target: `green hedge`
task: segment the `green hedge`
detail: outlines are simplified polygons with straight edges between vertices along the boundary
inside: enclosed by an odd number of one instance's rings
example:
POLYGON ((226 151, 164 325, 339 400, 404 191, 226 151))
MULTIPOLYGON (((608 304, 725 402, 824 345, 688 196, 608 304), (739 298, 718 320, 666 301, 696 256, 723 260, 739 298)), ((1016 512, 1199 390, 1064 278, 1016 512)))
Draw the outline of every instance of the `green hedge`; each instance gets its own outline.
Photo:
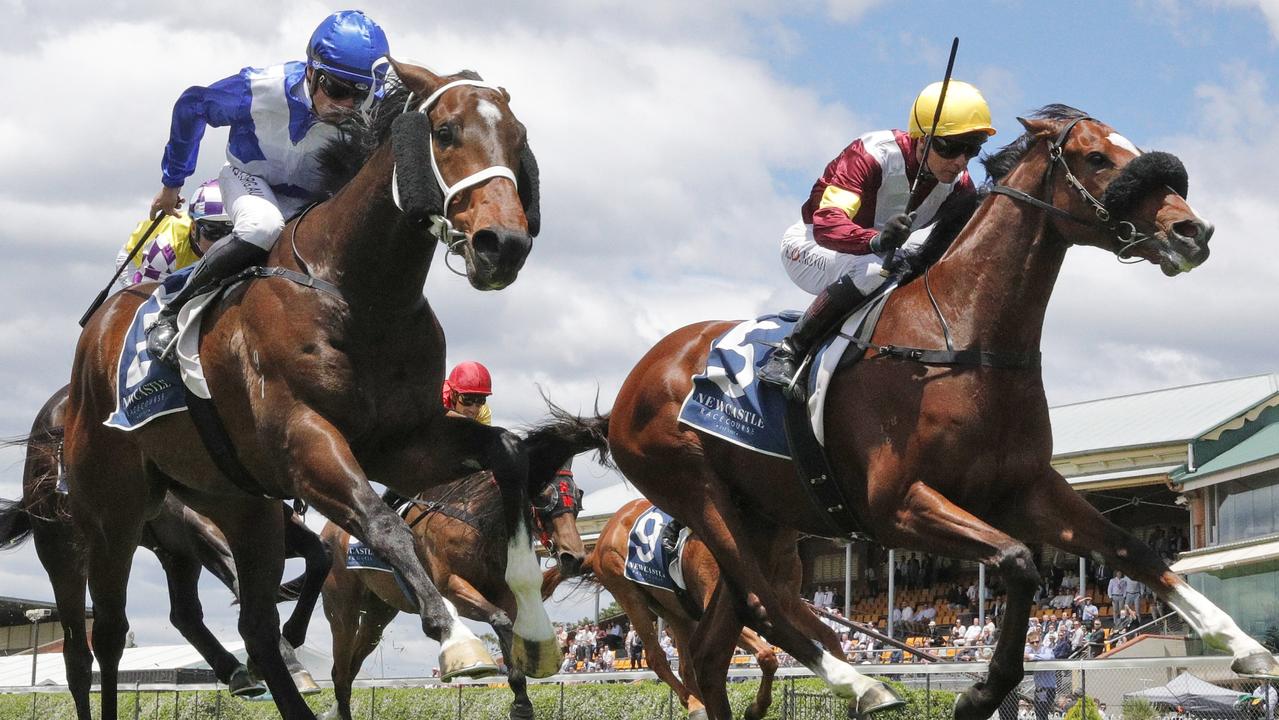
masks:
MULTIPOLYGON (((681 720, 685 715, 677 700, 672 698, 665 685, 654 680, 629 683, 595 684, 570 684, 563 686, 565 720, 663 720, 670 706, 671 717, 681 720)), ((271 702, 243 701, 224 692, 143 692, 138 695, 127 691, 120 696, 120 718, 144 720, 268 720, 279 716, 271 702)), ((459 689, 453 688, 356 689, 351 702, 354 720, 422 720, 458 718, 459 689)), ((506 686, 465 686, 460 692, 463 719, 469 720, 507 720, 512 695, 506 686)), ((924 692, 892 683, 910 704, 899 711, 877 715, 877 720, 948 720, 954 704, 954 693, 933 691, 930 703, 924 692)), ((530 694, 538 720, 559 720, 560 685, 531 685, 530 694)), ((75 720, 74 706, 68 694, 39 694, 36 717, 40 720, 75 720)), ((31 716, 31 695, 0 695, 0 720, 28 720, 31 716)), ((754 699, 758 680, 729 683, 730 700, 737 718, 754 699)), ((830 696, 821 680, 807 678, 794 681, 796 690, 805 694, 830 696)), ((774 684, 773 701, 767 718, 777 720, 780 716, 784 688, 791 681, 779 680, 774 684)), ((319 714, 334 703, 331 690, 307 698, 309 706, 319 714)), ((846 718, 841 701, 832 700, 832 718, 846 718)), ((94 713, 97 717, 97 696, 93 695, 94 713)))

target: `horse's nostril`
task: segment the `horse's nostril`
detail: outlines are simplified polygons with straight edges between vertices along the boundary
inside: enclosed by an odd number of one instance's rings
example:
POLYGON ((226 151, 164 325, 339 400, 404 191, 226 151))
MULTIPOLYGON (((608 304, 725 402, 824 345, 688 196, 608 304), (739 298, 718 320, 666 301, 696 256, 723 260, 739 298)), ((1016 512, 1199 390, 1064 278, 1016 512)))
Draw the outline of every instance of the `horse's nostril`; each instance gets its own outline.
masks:
POLYGON ((1173 232, 1182 238, 1193 241, 1197 241, 1206 242, 1211 235, 1213 230, 1212 226, 1200 220, 1194 219, 1188 219, 1174 224, 1172 228, 1173 232))
POLYGON ((490 258, 498 254, 500 247, 500 239, 497 233, 490 229, 482 229, 475 232, 471 239, 472 247, 475 253, 490 258))

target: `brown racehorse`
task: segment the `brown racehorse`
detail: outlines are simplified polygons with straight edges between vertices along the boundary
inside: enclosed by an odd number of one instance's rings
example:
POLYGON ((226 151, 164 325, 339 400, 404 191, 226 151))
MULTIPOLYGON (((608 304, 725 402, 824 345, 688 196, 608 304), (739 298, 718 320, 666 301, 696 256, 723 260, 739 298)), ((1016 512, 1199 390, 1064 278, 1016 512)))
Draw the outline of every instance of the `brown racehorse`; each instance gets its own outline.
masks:
MULTIPOLYGON (((1038 356, 1045 311, 1066 252, 1073 245, 1092 245, 1124 258, 1141 257, 1173 276, 1206 260, 1211 227, 1186 204, 1186 172, 1172 155, 1141 152, 1109 126, 1064 106, 1050 106, 1023 122, 1022 138, 985 161, 992 177, 1012 192, 996 188, 927 276, 903 286, 890 297, 873 338, 871 357, 840 370, 833 379, 824 409, 826 448, 834 475, 858 524, 882 544, 975 560, 999 569, 1008 589, 1007 615, 986 678, 959 697, 955 718, 988 718, 1023 674, 1022 640, 1038 575, 1026 543, 1048 543, 1070 552, 1097 556, 1143 583, 1184 616, 1211 646, 1229 649, 1241 674, 1279 676, 1276 660, 1220 610, 1174 574, 1152 549, 1096 512, 1051 466, 1052 439, 1038 356), (922 364, 885 347, 944 348, 949 338, 955 348, 986 351, 991 357, 1035 359, 1000 368, 977 364, 922 364)), ((831 536, 828 517, 807 499, 789 462, 756 453, 681 425, 676 417, 712 342, 734 324, 708 321, 677 330, 653 347, 626 379, 611 413, 609 444, 618 467, 648 498, 686 524, 707 544, 725 576, 692 640, 692 663, 711 718, 729 718, 724 675, 738 629, 745 622, 818 674, 862 715, 896 704, 893 694, 816 645, 810 615, 796 595, 781 592, 773 579, 780 558, 790 557, 793 530, 831 536)))
MULTIPOLYGON (((637 518, 653 508, 653 503, 641 498, 626 503, 610 518, 601 531, 595 548, 585 557, 583 578, 589 582, 597 582, 610 592, 626 614, 643 643, 648 667, 676 693, 690 718, 706 718, 706 712, 687 664, 681 666, 682 681, 672 670, 660 645, 656 618, 661 617, 670 629, 680 658, 691 658, 689 643, 701 614, 719 582, 719 569, 705 545, 693 534, 686 539, 681 557, 681 574, 685 583, 689 607, 672 592, 635 582, 625 575, 630 531, 637 518)), ((756 655, 762 676, 755 700, 744 712, 746 720, 764 718, 771 704, 773 680, 779 661, 771 645, 749 628, 743 628, 735 643, 756 655)), ((555 567, 544 572, 543 597, 547 598, 566 577, 555 567)), ((802 570, 797 556, 786 577, 774 578, 777 583, 795 583, 797 593, 802 570)), ((820 638, 835 655, 843 657, 837 637, 827 628, 828 637, 820 638)))
MULTIPOLYGON (((492 625, 504 655, 510 658, 512 637, 511 615, 516 609, 513 595, 503 578, 505 560, 505 531, 501 524, 499 492, 489 472, 480 472, 456 483, 424 492, 412 501, 405 518, 429 560, 428 574, 463 617, 492 625)), ((413 610, 395 578, 387 572, 349 570, 346 564, 349 535, 330 522, 321 533, 333 556, 332 568, 324 587, 324 607, 333 635, 333 684, 336 703, 326 716, 351 720, 351 686, 364 660, 378 646, 383 628, 399 613, 413 610)), ((531 518, 549 555, 558 559, 556 569, 571 577, 579 572, 586 552, 576 526, 581 494, 567 469, 534 500, 531 518)), ((534 717, 525 677, 518 668, 510 668, 508 683, 515 696, 510 711, 511 720, 530 720, 534 717)))
POLYGON ((539 595, 541 577, 526 520, 530 480, 540 486, 554 477, 529 477, 527 451, 515 434, 445 414, 438 397, 444 377, 445 336, 422 292, 438 238, 465 259, 467 277, 475 288, 496 290, 515 282, 537 231, 537 173, 524 128, 510 110, 508 93, 471 75, 442 77, 415 66, 393 63, 398 79, 373 116, 372 129, 349 144, 352 175, 331 198, 289 222, 265 263, 274 274, 229 287, 203 319, 198 353, 223 424, 241 462, 262 493, 247 492, 221 473, 198 438, 189 413, 169 413, 128 434, 102 424, 115 406, 115 369, 126 329, 146 293, 133 290, 114 295, 93 315, 80 337, 73 366, 64 449, 73 515, 87 541, 89 583, 96 611, 94 652, 102 670, 103 719, 116 718, 117 669, 128 626, 124 608, 131 559, 145 519, 155 512, 167 489, 218 525, 229 540, 241 581, 239 630, 284 717, 312 717, 280 656, 276 597, 282 571, 284 522, 274 497, 299 497, 376 551, 401 573, 411 590, 426 635, 440 642, 444 677, 490 673, 495 666, 487 651, 430 581, 410 530, 369 485, 372 478, 408 496, 483 468, 493 470, 501 491, 508 542, 507 580, 517 598, 513 663, 535 678, 554 673, 558 659, 554 634, 539 595))
MULTIPOLYGON (((51 582, 64 637, 63 655, 68 683, 80 720, 90 719, 91 653, 86 632, 84 599, 86 580, 82 551, 83 541, 77 537, 64 494, 57 492, 61 463, 61 443, 67 393, 65 386, 51 397, 40 411, 26 440, 27 452, 23 478, 23 499, 18 502, 0 502, 0 548, 12 548, 33 536, 39 558, 51 582)), ((238 582, 227 541, 211 523, 167 494, 158 514, 145 524, 139 544, 155 554, 165 572, 169 590, 171 622, 233 694, 249 697, 266 692, 266 687, 218 641, 204 623, 197 582, 202 568, 206 569, 235 594, 238 582)), ((292 647, 301 647, 329 565, 328 553, 321 542, 286 505, 281 508, 290 521, 286 530, 286 556, 306 558, 306 573, 298 584, 297 603, 281 635, 292 647)), ((298 686, 306 691, 320 690, 302 665, 289 665, 298 686)))

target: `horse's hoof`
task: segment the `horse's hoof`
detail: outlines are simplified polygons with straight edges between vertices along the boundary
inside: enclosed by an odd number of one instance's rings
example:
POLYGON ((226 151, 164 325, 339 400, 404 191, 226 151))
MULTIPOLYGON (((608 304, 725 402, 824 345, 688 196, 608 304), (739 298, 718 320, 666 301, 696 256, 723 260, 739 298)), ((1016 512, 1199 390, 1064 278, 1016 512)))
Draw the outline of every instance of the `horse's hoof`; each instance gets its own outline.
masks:
POLYGON ((688 720, 708 720, 709 716, 705 708, 699 708, 688 712, 688 720))
POLYGON ((440 656, 441 678, 446 683, 458 678, 489 676, 498 674, 498 668, 488 651, 477 638, 457 643, 443 650, 440 656))
POLYGON ((342 716, 336 701, 332 705, 317 716, 316 720, 340 720, 342 716))
POLYGON ((1231 666, 1232 671, 1242 676, 1253 677, 1279 678, 1279 663, 1268 652, 1258 652, 1235 660, 1231 666))
POLYGON ((535 716, 533 708, 531 704, 521 704, 513 703, 510 710, 509 716, 510 720, 534 720, 535 716))
POLYGON ((238 697, 252 698, 267 692, 267 687, 262 681, 254 677, 245 665, 239 665, 232 673, 228 682, 228 687, 231 694, 238 697))
POLYGON ((292 672, 291 677, 296 687, 302 695, 313 695, 322 692, 322 688, 318 685, 308 670, 303 669, 292 672))
POLYGON ((868 717, 875 713, 900 707, 905 705, 906 701, 887 685, 878 684, 859 696, 854 704, 850 702, 849 709, 849 717, 855 720, 868 717))
POLYGON ((521 670, 528 676, 534 678, 542 678, 552 676, 558 671, 562 657, 559 646, 554 638, 550 638, 540 641, 534 641, 516 637, 512 650, 512 666, 521 670))

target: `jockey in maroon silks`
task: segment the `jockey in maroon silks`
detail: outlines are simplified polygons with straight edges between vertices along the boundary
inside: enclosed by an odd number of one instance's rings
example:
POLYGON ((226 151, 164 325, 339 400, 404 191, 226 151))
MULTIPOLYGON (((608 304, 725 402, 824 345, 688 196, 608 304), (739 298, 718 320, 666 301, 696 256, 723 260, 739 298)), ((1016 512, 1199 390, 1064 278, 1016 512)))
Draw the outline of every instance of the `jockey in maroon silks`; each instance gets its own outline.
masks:
POLYGON ((800 221, 786 230, 781 243, 782 260, 789 276, 799 287, 818 296, 758 374, 759 380, 787 388, 788 394, 796 395, 793 387, 798 365, 811 348, 885 280, 880 271, 888 254, 901 254, 915 272, 936 259, 945 248, 930 244, 928 250, 906 241, 912 231, 944 220, 956 233, 975 209, 976 190, 966 168, 988 137, 994 134, 987 102, 972 84, 952 80, 949 84, 927 162, 914 193, 910 190, 920 172, 927 130, 931 128, 942 84, 937 82, 922 90, 912 107, 908 132, 897 130, 871 132, 855 140, 828 164, 802 207, 800 221))

